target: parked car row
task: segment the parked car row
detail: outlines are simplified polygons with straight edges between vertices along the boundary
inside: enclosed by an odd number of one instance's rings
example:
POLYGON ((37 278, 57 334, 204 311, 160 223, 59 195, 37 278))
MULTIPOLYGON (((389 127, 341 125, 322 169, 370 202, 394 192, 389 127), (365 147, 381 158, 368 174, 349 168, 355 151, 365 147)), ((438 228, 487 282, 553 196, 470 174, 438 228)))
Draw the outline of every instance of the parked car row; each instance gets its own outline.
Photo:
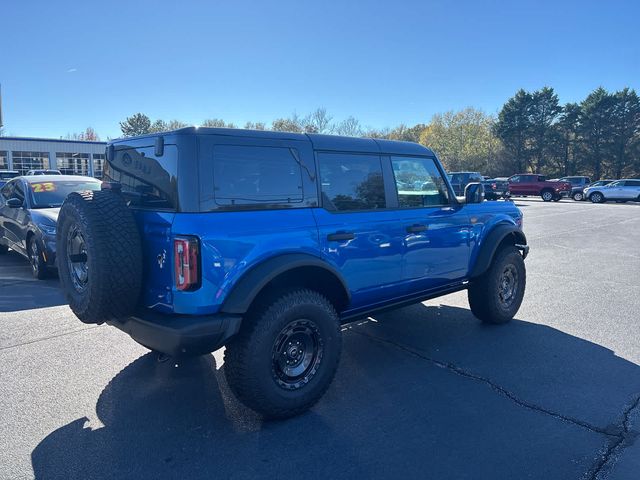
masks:
POLYGON ((484 177, 478 172, 451 172, 449 175, 455 194, 463 197, 466 186, 477 181, 483 184, 486 200, 492 200, 507 199, 511 197, 517 197, 540 196, 545 202, 558 201, 564 198, 571 198, 576 201, 589 200, 595 203, 602 203, 608 201, 614 201, 623 203, 629 201, 640 201, 640 179, 600 180, 594 182, 587 176, 568 176, 557 179, 547 180, 544 175, 534 174, 517 174, 510 177, 502 177, 494 178, 484 177))

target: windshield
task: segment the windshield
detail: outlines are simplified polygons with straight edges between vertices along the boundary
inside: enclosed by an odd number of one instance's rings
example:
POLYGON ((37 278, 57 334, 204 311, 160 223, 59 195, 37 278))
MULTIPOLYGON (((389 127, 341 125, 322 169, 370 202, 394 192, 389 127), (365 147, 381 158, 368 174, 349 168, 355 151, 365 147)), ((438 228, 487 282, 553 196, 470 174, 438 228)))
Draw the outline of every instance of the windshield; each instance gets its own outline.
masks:
POLYGON ((60 207, 65 199, 70 193, 74 192, 90 190, 100 190, 101 186, 101 182, 97 181, 91 181, 83 180, 81 181, 69 180, 63 181, 56 181, 36 182, 30 183, 32 203, 32 208, 45 208, 60 207))

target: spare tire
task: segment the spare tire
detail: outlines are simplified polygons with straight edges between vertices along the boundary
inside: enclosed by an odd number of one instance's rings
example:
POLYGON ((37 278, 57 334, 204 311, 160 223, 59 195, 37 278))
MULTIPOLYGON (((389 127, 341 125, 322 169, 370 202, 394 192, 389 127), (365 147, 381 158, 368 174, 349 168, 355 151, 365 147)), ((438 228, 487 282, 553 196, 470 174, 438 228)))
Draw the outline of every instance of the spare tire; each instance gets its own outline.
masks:
POLYGON ((57 262, 61 286, 73 312, 83 323, 100 323, 129 316, 135 309, 139 299, 142 281, 142 260, 141 239, 132 213, 121 196, 113 191, 105 190, 70 193, 60 209, 57 226, 57 262))

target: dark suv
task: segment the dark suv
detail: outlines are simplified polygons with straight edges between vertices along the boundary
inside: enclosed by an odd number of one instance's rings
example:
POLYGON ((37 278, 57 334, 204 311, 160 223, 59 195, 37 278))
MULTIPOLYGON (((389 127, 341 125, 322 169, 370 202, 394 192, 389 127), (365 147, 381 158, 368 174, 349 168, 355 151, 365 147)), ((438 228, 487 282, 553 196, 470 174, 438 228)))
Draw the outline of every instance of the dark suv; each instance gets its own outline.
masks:
POLYGON ((300 413, 315 403, 327 389, 337 368, 341 350, 341 325, 380 311, 467 289, 472 312, 485 323, 505 323, 514 316, 522 302, 525 286, 524 258, 529 250, 522 229, 522 213, 511 203, 484 202, 481 184, 468 185, 464 202, 457 199, 434 152, 416 143, 274 132, 187 127, 173 132, 112 141, 108 146, 102 191, 70 194, 59 213, 57 235, 60 281, 74 313, 85 323, 110 323, 150 349, 174 356, 206 354, 226 345, 224 371, 231 388, 243 403, 269 417, 285 417, 300 413))
POLYGON ((464 191, 466 187, 469 183, 483 182, 484 178, 479 172, 449 172, 449 178, 455 195, 460 196, 464 195, 464 191))
POLYGON ((590 177, 584 176, 568 176, 566 177, 562 177, 557 181, 564 182, 568 182, 571 184, 572 188, 570 195, 575 201, 580 201, 584 199, 583 192, 584 188, 588 186, 591 182, 590 177))

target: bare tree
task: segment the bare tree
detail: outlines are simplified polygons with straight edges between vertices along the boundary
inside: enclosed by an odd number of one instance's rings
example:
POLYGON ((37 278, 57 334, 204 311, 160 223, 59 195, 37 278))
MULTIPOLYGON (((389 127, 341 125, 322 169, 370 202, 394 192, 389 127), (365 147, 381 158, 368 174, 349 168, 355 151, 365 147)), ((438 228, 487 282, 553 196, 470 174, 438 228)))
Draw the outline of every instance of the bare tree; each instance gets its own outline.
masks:
POLYGON ((356 136, 362 136, 363 131, 359 121, 353 116, 350 116, 344 120, 336 125, 333 129, 334 132, 339 135, 358 137, 356 136))

